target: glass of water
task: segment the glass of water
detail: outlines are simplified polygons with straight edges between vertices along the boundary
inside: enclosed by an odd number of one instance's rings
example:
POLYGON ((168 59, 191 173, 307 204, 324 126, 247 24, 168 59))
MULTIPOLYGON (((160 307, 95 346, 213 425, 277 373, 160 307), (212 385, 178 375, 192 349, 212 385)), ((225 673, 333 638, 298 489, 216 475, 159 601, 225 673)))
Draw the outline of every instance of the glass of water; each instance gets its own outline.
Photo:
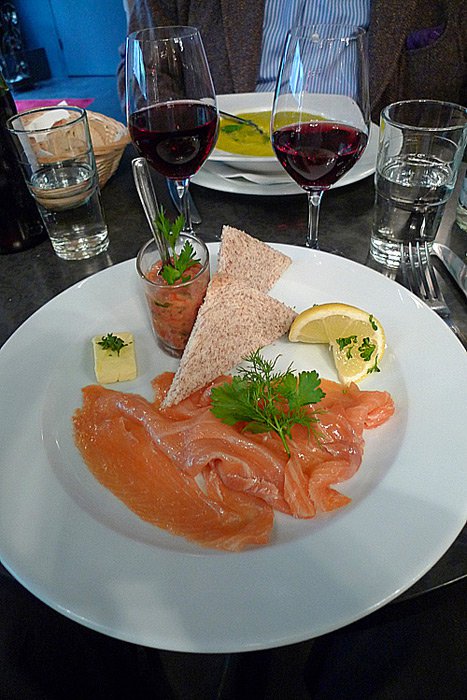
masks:
POLYGON ((80 108, 67 106, 35 109, 20 113, 10 118, 7 123, 8 129, 14 141, 24 176, 30 190, 35 199, 55 252, 59 257, 69 260, 78 260, 92 257, 106 250, 109 243, 107 228, 104 220, 99 189, 98 176, 86 112, 80 108))
POLYGON ((400 260, 401 243, 432 243, 436 236, 446 203, 451 195, 455 185, 467 138, 467 108, 447 102, 428 100, 410 100, 391 104, 382 110, 380 122, 380 136, 375 177, 375 199, 374 216, 370 247, 370 254, 378 263, 390 268, 398 268, 400 260))

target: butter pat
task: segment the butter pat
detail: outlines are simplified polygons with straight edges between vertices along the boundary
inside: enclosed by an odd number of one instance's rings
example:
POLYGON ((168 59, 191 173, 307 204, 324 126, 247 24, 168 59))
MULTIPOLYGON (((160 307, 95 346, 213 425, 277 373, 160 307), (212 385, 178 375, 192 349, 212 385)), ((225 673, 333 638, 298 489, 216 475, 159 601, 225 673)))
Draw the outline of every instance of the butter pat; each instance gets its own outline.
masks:
POLYGON ((106 384, 131 380, 137 376, 137 372, 133 334, 127 332, 116 332, 111 334, 116 336, 122 340, 125 344, 118 353, 112 350, 104 348, 98 343, 102 341, 103 335, 93 337, 92 341, 94 357, 94 368, 97 381, 102 384, 106 384))

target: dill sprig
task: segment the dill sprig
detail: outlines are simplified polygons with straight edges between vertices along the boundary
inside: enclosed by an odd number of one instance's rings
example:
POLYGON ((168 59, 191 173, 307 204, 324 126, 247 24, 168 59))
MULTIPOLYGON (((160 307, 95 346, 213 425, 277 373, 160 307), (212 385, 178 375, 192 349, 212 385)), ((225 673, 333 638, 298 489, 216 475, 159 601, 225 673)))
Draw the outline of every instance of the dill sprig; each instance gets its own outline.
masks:
POLYGON ((251 367, 239 367, 239 376, 234 376, 231 383, 227 382, 211 389, 211 411, 215 416, 228 425, 244 422, 243 430, 254 433, 273 431, 280 437, 286 452, 290 457, 290 449, 288 441, 291 437, 292 427, 297 424, 303 425, 309 428, 316 420, 306 406, 319 402, 325 395, 320 386, 320 379, 317 371, 306 371, 294 374, 291 364, 284 373, 275 370, 278 357, 273 361, 266 360, 257 350, 244 359, 251 367))

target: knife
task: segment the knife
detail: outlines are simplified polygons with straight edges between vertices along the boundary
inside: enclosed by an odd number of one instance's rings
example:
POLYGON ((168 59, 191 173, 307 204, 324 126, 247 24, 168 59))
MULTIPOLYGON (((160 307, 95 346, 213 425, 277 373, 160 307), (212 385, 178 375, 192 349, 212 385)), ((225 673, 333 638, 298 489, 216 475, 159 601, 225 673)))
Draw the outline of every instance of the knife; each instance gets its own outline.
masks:
POLYGON ((432 248, 437 257, 441 260, 448 271, 452 276, 467 298, 467 264, 462 261, 460 257, 455 254, 449 247, 443 244, 435 242, 432 248))
MULTIPOLYGON (((180 200, 175 182, 168 178, 166 180, 168 189, 173 203, 175 207, 179 213, 183 213, 180 200)), ((188 194, 188 202, 191 214, 191 219, 193 224, 201 224, 201 217, 195 205, 192 197, 189 191, 188 194)))

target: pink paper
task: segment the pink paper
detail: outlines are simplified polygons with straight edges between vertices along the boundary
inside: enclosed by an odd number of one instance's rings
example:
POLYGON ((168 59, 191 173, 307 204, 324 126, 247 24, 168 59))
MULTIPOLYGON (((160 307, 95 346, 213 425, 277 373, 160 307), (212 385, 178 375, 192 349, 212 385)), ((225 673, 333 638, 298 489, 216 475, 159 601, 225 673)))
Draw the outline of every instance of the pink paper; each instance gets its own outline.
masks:
POLYGON ((95 98, 60 98, 58 99, 48 99, 36 100, 32 99, 20 100, 15 100, 18 112, 26 111, 26 110, 44 107, 56 106, 60 103, 65 102, 70 106, 85 108, 93 102, 95 98))

